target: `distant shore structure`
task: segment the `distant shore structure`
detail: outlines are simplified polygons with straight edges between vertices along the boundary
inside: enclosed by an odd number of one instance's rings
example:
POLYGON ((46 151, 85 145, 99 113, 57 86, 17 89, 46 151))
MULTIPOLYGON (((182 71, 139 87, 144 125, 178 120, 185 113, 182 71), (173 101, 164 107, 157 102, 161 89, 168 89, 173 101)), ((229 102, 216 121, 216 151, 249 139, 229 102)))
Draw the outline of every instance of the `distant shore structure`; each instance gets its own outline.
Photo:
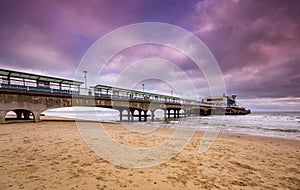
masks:
POLYGON ((225 94, 221 95, 223 96, 213 96, 207 97, 202 100, 202 102, 212 105, 216 105, 233 106, 237 106, 236 103, 236 95, 234 94, 230 96, 229 96, 225 94))
POLYGON ((140 121, 147 121, 148 116, 154 121, 154 111, 160 109, 164 111, 165 119, 184 117, 193 115, 236 114, 242 115, 250 113, 250 110, 236 106, 235 97, 231 96, 211 97, 204 98, 202 101, 177 97, 142 91, 97 84, 89 89, 92 92, 87 95, 82 95, 80 92, 82 83, 84 82, 48 76, 34 74, 10 70, 0 69, 0 123, 6 123, 9 119, 5 117, 9 111, 15 112, 18 120, 32 120, 36 122, 40 121, 41 113, 49 109, 65 107, 80 106, 111 108, 119 111, 121 122, 126 115, 128 121, 133 121, 135 117, 140 121))
POLYGON ((251 112, 250 110, 243 107, 239 107, 237 104, 236 96, 237 95, 233 94, 230 96, 224 94, 221 96, 212 96, 204 98, 203 98, 202 102, 209 105, 220 106, 224 106, 225 108, 225 114, 228 115, 243 115, 250 114, 251 112))

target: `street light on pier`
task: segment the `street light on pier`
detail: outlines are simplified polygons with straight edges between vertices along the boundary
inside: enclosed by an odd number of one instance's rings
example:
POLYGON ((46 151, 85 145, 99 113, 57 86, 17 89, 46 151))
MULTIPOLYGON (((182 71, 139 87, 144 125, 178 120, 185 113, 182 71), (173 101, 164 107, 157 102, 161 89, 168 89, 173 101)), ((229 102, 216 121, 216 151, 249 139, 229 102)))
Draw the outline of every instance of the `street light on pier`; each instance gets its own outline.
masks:
POLYGON ((145 84, 143 82, 142 87, 143 87, 143 91, 144 93, 144 88, 145 84))
POLYGON ((85 83, 85 89, 87 89, 87 71, 83 71, 84 75, 85 83))
POLYGON ((173 96, 173 91, 171 89, 171 96, 173 96))

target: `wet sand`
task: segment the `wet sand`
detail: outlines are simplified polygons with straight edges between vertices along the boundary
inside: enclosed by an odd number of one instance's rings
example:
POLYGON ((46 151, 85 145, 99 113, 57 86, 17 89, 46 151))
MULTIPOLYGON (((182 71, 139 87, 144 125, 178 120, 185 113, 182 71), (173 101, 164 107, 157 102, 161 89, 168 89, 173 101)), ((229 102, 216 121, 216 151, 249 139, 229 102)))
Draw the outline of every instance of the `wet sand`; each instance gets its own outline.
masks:
MULTIPOLYGON (((83 140, 74 121, 45 121, 40 123, 14 123, 0 125, 0 189, 125 189, 220 189, 300 189, 300 141, 230 134, 221 134, 207 152, 200 154, 199 149, 203 133, 199 132, 195 133, 192 139, 183 150, 168 161, 157 166, 139 169, 127 168, 112 164, 96 155, 83 140)), ((119 124, 106 123, 102 124, 107 131, 115 140, 124 145, 134 147, 149 147, 158 145, 167 140, 174 131, 174 129, 161 128, 152 133, 144 134, 130 132, 119 124)))

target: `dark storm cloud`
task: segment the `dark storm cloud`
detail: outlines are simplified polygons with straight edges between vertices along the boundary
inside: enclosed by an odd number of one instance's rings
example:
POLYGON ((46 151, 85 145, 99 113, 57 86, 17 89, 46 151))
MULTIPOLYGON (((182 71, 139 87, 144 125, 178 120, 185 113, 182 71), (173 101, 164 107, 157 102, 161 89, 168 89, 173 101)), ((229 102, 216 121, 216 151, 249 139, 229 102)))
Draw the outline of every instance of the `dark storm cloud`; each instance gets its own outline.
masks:
POLYGON ((67 28, 60 14, 63 10, 58 4, 52 3, 51 4, 47 1, 3 1, 0 12, 1 16, 1 26, 0 35, 1 41, 0 64, 9 68, 19 70, 26 70, 55 75, 65 75, 69 77, 74 69, 74 62, 78 53, 74 47, 75 44, 80 44, 79 39, 69 37, 77 33, 67 28))
POLYGON ((107 33, 121 26, 139 22, 152 21, 159 21, 182 25, 188 25, 185 19, 190 10, 195 9, 194 5, 197 1, 190 1, 187 3, 171 1, 152 1, 112 0, 102 1, 94 0, 90 1, 80 0, 75 1, 35 0, 20 1, 14 0, 6 0, 1 1, 0 14, 0 63, 2 66, 10 69, 25 70, 61 76, 71 77, 78 65, 81 58, 93 42, 107 33))
POLYGON ((228 91, 232 92, 236 91, 244 97, 276 97, 293 96, 298 97, 300 94, 300 84, 292 81, 300 77, 300 15, 299 11, 300 5, 300 1, 278 1, 274 0, 254 1, 237 1, 203 1, 198 4, 198 10, 193 18, 197 35, 205 42, 215 55, 223 71, 228 91))

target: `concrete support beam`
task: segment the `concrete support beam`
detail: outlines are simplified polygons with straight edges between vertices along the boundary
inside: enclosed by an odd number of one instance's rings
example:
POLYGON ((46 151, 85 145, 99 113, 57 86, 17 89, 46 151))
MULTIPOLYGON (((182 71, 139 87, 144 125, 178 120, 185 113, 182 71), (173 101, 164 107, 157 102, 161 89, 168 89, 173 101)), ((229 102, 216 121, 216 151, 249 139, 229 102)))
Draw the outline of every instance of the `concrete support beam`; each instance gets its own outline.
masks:
POLYGON ((23 115, 25 120, 29 120, 30 118, 30 114, 31 112, 27 110, 23 110, 23 115))
POLYGON ((144 121, 147 121, 147 111, 149 110, 143 110, 144 114, 144 121))
POLYGON ((119 112, 120 121, 124 120, 123 119, 123 110, 121 109, 118 110, 119 112))
POLYGON ((142 110, 138 110, 139 115, 138 116, 139 121, 141 121, 142 114, 142 110))
POLYGON ((176 116, 176 118, 179 118, 180 116, 180 112, 179 114, 180 110, 181 109, 176 109, 174 112, 174 113, 176 116))
POLYGON ((154 114, 155 110, 150 110, 151 112, 151 121, 154 121, 154 117, 155 115, 154 114))
POLYGON ((186 110, 183 110, 184 112, 183 116, 186 117, 186 110))
POLYGON ((32 112, 34 117, 34 122, 40 122, 41 121, 40 116, 42 111, 34 111, 32 112))
POLYGON ((5 118, 7 111, 0 111, 0 123, 3 123, 1 124, 6 123, 5 118))
POLYGON ((132 122, 134 119, 134 113, 135 109, 130 108, 130 116, 132 122))
POLYGON ((130 117, 131 115, 130 110, 127 110, 127 120, 130 121, 130 117))
POLYGON ((13 111, 15 112, 18 120, 20 120, 22 117, 22 110, 17 110, 13 111))

